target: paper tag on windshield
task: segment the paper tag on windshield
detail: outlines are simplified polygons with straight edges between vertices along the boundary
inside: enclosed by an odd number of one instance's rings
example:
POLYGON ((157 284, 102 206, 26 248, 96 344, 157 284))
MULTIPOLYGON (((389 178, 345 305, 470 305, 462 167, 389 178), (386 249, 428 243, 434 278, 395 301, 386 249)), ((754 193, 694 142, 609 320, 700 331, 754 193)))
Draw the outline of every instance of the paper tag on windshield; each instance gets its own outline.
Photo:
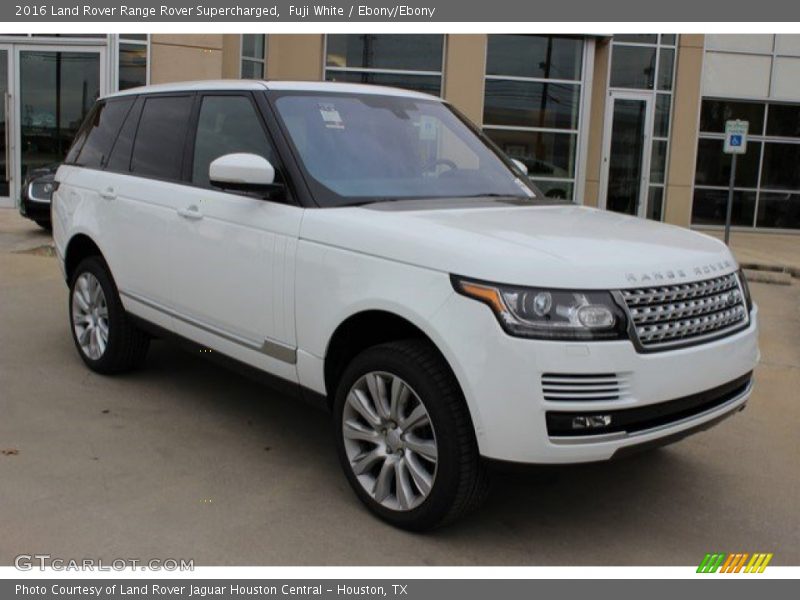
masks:
POLYGON ((319 105, 320 113, 324 121, 327 128, 344 129, 344 125, 340 115, 333 104, 326 104, 320 103, 319 105))
POLYGON ((420 140, 433 141, 437 139, 437 134, 436 119, 427 115, 420 116, 419 129, 419 136, 420 140))
POLYGON ((535 194, 523 181, 518 178, 515 178, 514 181, 523 192, 530 198, 534 198, 535 194))

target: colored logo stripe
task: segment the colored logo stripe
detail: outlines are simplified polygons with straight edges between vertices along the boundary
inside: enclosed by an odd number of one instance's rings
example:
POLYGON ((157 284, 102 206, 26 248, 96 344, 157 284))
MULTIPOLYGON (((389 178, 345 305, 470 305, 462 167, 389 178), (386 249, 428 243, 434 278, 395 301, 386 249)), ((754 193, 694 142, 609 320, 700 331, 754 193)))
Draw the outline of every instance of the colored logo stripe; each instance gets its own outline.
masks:
POLYGON ((773 556, 773 553, 755 553, 751 555, 747 553, 734 553, 730 554, 722 553, 707 553, 704 557, 697 569, 696 573, 715 573, 719 571, 721 573, 763 573, 773 556))

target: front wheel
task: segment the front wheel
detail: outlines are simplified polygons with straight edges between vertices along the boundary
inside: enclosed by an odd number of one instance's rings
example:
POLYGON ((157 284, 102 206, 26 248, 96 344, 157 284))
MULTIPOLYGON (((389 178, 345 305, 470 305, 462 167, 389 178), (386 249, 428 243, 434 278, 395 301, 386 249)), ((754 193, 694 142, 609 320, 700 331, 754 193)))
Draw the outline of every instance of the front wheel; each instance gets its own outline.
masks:
POLYGON ((454 520, 478 505, 485 495, 487 488, 486 477, 478 452, 472 423, 458 384, 441 356, 427 343, 416 339, 385 344, 368 349, 355 358, 342 376, 335 399, 335 429, 339 457, 349 482, 360 499, 371 511, 395 526, 411 530, 427 530, 454 520))
POLYGON ((100 257, 94 256, 82 260, 71 277, 69 309, 72 336, 79 353, 85 364, 94 371, 105 374, 124 372, 138 366, 144 361, 149 345, 149 337, 132 323, 123 307, 113 280, 105 263, 100 257))

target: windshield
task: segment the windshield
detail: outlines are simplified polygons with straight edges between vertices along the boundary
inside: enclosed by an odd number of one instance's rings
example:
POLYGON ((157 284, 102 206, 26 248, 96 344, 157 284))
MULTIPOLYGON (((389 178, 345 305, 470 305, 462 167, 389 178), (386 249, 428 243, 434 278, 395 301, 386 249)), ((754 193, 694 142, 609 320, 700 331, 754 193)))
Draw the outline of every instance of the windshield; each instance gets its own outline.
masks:
POLYGON ((314 93, 287 92, 276 99, 275 106, 310 184, 316 200, 321 206, 336 206, 388 200, 498 196, 531 200, 542 196, 526 177, 514 172, 498 154, 445 104, 434 100, 366 94, 314 93))

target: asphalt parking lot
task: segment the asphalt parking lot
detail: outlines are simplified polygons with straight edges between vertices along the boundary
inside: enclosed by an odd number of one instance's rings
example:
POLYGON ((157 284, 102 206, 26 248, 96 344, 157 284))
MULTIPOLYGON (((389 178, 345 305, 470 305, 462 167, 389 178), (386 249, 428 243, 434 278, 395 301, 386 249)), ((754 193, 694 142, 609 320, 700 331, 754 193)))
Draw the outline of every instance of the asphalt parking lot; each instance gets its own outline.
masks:
POLYGON ((251 381, 162 342, 153 343, 145 371, 111 379, 90 373, 81 363, 68 334, 66 292, 54 258, 38 253, 11 253, 9 238, 0 247, 0 565, 10 565, 17 554, 45 553, 64 558, 190 558, 200 565, 696 565, 706 552, 774 552, 773 565, 800 564, 800 286, 751 285, 761 309, 762 353, 755 391, 747 410, 713 429, 663 449, 616 462, 495 476, 492 496, 482 510, 446 529, 420 536, 395 530, 369 516, 350 491, 335 458, 327 415, 318 410, 283 398, 251 381))

